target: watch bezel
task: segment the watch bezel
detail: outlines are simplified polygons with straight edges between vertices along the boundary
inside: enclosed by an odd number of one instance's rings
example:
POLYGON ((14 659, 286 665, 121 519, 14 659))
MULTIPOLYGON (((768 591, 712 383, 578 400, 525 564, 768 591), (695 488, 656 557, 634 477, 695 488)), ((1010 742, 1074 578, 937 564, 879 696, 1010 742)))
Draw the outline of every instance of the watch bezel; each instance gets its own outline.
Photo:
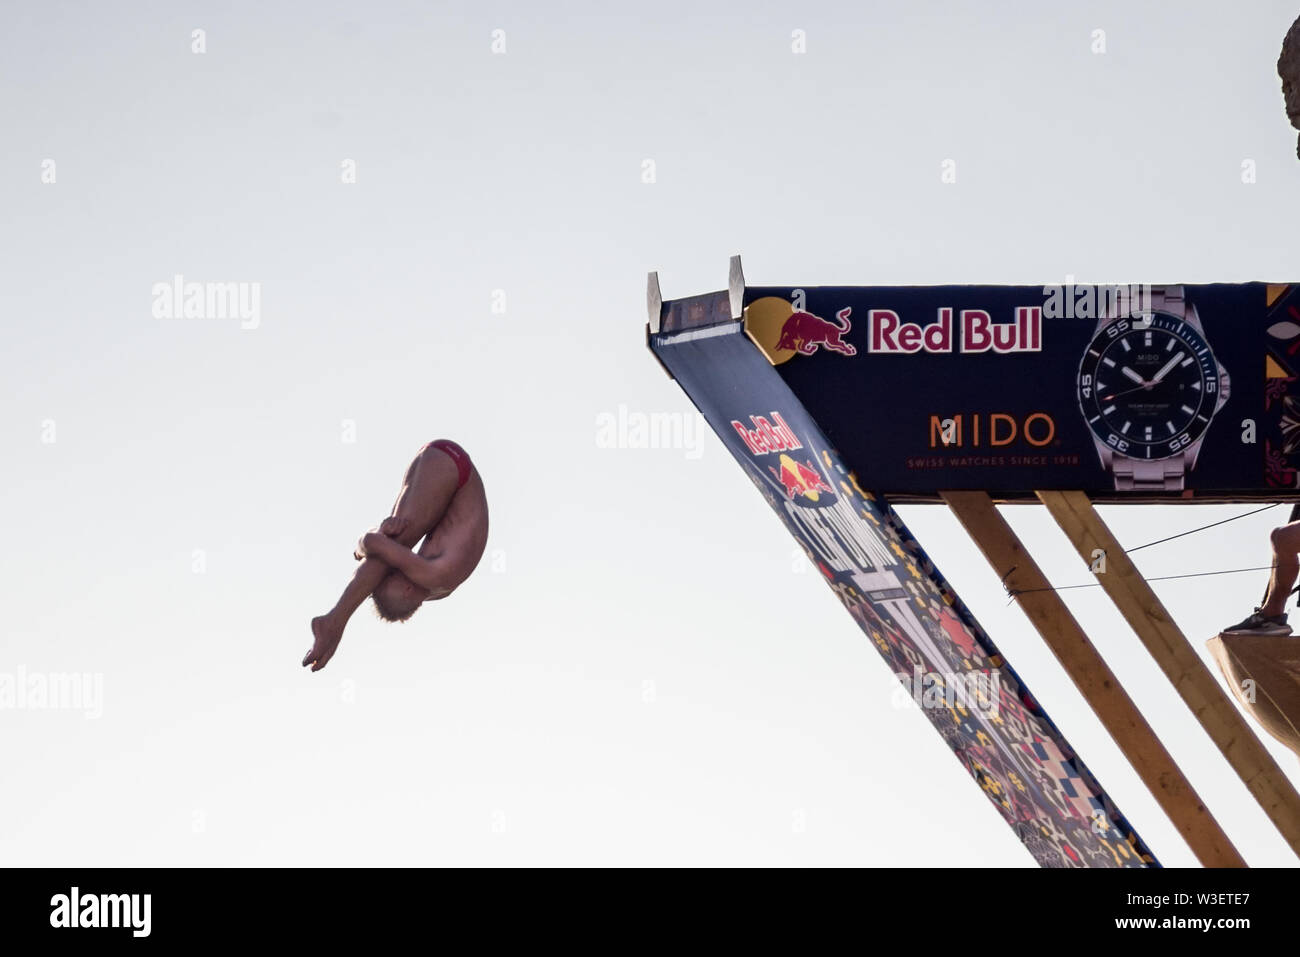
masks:
POLYGON ((1227 377, 1222 375, 1213 351, 1200 328, 1187 318, 1166 310, 1155 309, 1133 311, 1109 320, 1097 328, 1082 352, 1075 380, 1075 399, 1089 431, 1108 451, 1134 460, 1161 461, 1184 455, 1202 439, 1220 405, 1222 383, 1227 377), (1095 371, 1105 353, 1105 348, 1100 349, 1091 364, 1092 374, 1088 383, 1084 382, 1088 360, 1100 340, 1109 335, 1106 346, 1144 320, 1192 346, 1193 358, 1197 359, 1200 370, 1202 386, 1199 403, 1187 427, 1170 438, 1150 442, 1126 437, 1110 427, 1096 398, 1095 371), (1204 347, 1203 354, 1196 351, 1197 343, 1204 347), (1163 320, 1174 325, 1157 325, 1163 320), (1085 389, 1091 392, 1085 397, 1085 389))

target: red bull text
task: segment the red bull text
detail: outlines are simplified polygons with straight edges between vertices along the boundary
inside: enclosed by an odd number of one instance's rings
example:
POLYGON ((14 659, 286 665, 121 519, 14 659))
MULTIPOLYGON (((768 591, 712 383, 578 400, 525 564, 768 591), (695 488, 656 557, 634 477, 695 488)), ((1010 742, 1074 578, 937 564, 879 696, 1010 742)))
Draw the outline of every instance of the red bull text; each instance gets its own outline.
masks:
POLYGON ((748 428, 738 420, 732 420, 730 424, 740 436, 752 454, 759 455, 800 449, 804 448, 778 411, 774 411, 770 413, 772 422, 762 416, 748 416, 754 428, 748 428))

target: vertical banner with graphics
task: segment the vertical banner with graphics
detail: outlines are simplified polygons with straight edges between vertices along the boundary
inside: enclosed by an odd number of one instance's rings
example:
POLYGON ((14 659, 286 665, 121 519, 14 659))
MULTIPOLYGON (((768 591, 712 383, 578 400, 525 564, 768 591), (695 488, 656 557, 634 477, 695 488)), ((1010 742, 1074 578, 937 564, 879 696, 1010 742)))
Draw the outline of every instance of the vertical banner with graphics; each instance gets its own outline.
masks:
MULTIPOLYGON (((817 424, 729 312, 727 292, 666 302, 659 332, 650 334, 650 347, 720 437, 830 586, 985 794, 1041 867, 1157 867, 1158 863, 883 498, 861 489, 817 424)), ((870 408, 857 409, 864 431, 871 429, 870 408)))

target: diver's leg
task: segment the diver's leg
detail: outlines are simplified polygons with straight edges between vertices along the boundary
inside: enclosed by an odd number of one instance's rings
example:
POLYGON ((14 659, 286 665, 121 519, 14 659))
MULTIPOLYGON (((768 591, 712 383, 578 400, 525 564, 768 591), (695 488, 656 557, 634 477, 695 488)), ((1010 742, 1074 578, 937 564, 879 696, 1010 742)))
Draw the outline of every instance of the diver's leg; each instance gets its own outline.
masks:
POLYGON ((1260 615, 1277 616, 1282 614, 1287 600, 1300 572, 1300 521, 1273 529, 1270 537, 1274 555, 1274 561, 1267 598, 1260 610, 1260 615))
POLYGON ((333 608, 322 617, 335 621, 340 633, 352 615, 377 587, 390 570, 389 566, 379 558, 366 557, 358 567, 333 608))
POLYGON ((411 463, 406 474, 402 489, 392 509, 392 517, 403 525, 398 533, 388 536, 410 548, 439 524, 457 490, 459 474, 455 464, 447 454, 437 449, 425 446, 411 463))

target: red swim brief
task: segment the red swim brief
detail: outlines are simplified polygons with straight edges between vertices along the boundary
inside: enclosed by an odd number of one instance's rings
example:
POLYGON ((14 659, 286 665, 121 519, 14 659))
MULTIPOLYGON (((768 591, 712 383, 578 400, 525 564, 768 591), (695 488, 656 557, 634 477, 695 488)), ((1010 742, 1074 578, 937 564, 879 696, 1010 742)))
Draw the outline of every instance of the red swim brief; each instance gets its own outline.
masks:
POLYGON ((458 471, 458 489, 465 485, 471 474, 472 464, 467 453, 456 442, 445 439, 440 439, 429 443, 426 447, 439 449, 449 456, 456 464, 458 471))

